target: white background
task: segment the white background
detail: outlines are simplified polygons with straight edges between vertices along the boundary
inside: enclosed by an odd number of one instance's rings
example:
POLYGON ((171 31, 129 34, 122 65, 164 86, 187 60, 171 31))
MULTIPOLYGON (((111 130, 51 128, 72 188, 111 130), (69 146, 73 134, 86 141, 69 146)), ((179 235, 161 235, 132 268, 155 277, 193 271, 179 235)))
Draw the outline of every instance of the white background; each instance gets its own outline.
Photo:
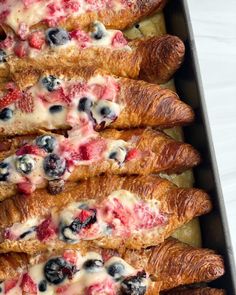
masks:
POLYGON ((234 249, 234 253, 236 256, 236 0, 188 0, 191 18, 200 66, 210 123, 220 176, 226 207, 231 236, 234 249))

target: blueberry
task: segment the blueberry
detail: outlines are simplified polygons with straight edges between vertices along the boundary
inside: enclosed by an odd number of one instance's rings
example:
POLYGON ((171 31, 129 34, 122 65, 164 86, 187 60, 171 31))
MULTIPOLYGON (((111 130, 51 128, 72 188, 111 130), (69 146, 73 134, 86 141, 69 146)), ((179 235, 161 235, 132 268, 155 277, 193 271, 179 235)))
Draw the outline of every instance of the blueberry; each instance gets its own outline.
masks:
POLYGON ((115 160, 116 162, 120 164, 124 163, 125 159, 126 159, 127 151, 124 147, 120 146, 121 147, 116 148, 116 150, 111 151, 111 153, 109 155, 109 159, 115 160))
POLYGON ((114 151, 115 152, 111 152, 109 156, 109 159, 113 159, 116 160, 117 158, 118 153, 114 151))
POLYGON ((46 39, 49 45, 52 46, 60 46, 66 44, 70 39, 70 37, 68 33, 65 29, 59 28, 49 28, 46 32, 46 39))
POLYGON ((90 209, 88 210, 92 213, 91 214, 88 218, 83 221, 82 221, 78 218, 77 218, 72 222, 70 226, 71 230, 77 233, 79 233, 79 231, 83 228, 84 228, 92 224, 93 224, 97 221, 96 214, 96 210, 90 209))
POLYGON ((86 263, 83 264, 83 268, 88 272, 99 272, 103 266, 103 261, 96 259, 90 259, 84 262, 86 263))
POLYGON ((45 173, 45 174, 51 178, 56 179, 60 178, 65 172, 66 168, 66 161, 55 154, 49 154, 44 160, 43 165, 45 173))
POLYGON ((53 114, 56 113, 61 112, 63 110, 63 106, 61 105, 54 105, 49 108, 49 112, 53 114))
POLYGON ((61 236, 60 234, 60 239, 63 240, 68 243, 72 243, 76 242, 76 237, 74 236, 74 232, 72 230, 69 226, 65 226, 61 224, 59 225, 61 236))
POLYGON ((105 27, 102 23, 98 22, 95 22, 93 25, 93 32, 91 34, 92 38, 97 39, 95 40, 99 40, 101 39, 106 35, 106 31, 105 27))
POLYGON ((123 264, 119 262, 116 262, 108 266, 107 271, 109 275, 113 277, 116 281, 118 281, 122 278, 122 274, 124 273, 125 268, 123 264))
POLYGON ((40 292, 45 292, 47 289, 47 281, 46 280, 43 280, 39 283, 38 288, 40 292))
POLYGON ((27 154, 25 155, 24 155, 17 157, 16 162, 16 168, 20 173, 27 174, 31 173, 35 166, 35 162, 31 155, 27 154))
POLYGON ((146 273, 144 272, 138 272, 136 276, 132 276, 128 277, 122 281, 121 286, 121 294, 124 295, 144 295, 146 292, 146 286, 144 280, 146 277, 146 273))
POLYGON ((112 112, 112 111, 109 107, 105 106, 107 107, 102 107, 100 110, 101 115, 104 117, 105 117, 109 116, 112 112))
POLYGON ((9 174, 9 164, 5 162, 0 162, 0 181, 6 181, 9 174))
POLYGON ((48 75, 50 76, 43 77, 41 81, 44 87, 50 92, 51 92, 57 89, 60 84, 61 84, 59 80, 59 79, 52 75, 48 75))
POLYGON ((92 102, 89 98, 85 97, 82 97, 79 102, 78 106, 78 110, 82 112, 83 111, 85 112, 90 110, 91 106, 92 106, 92 102))
POLYGON ((41 148, 45 150, 45 151, 49 153, 53 152, 54 149, 56 145, 56 140, 53 136, 49 135, 43 135, 36 138, 36 145, 41 148))
POLYGON ((8 108, 5 108, 1 110, 0 113, 0 120, 6 121, 12 118, 13 114, 13 111, 12 110, 8 108))
POLYGON ((33 227, 33 228, 25 232, 19 236, 19 239, 23 239, 28 235, 32 233, 35 229, 35 227, 33 227))
POLYGON ((44 267, 44 273, 45 277, 48 282, 56 285, 61 283, 62 282, 67 278, 65 277, 71 278, 75 271, 75 268, 63 259, 61 258, 53 258, 46 263, 44 267))
POLYGON ((0 49, 0 63, 6 62, 6 52, 4 50, 0 49))

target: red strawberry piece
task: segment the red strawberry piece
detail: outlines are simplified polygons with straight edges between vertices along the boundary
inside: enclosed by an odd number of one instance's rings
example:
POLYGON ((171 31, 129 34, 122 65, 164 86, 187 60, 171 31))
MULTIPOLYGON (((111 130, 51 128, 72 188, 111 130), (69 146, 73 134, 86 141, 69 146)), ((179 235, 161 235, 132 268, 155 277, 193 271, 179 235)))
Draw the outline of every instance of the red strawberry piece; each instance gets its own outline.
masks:
POLYGON ((85 48, 87 45, 87 43, 91 41, 91 39, 88 33, 85 32, 81 30, 75 30, 71 32, 70 31, 70 35, 71 39, 74 39, 78 41, 79 45, 81 48, 85 48))
POLYGON ((20 41, 16 43, 14 47, 14 53, 20 58, 22 58, 26 56, 28 52, 28 45, 26 41, 20 41))
POLYGON ((97 98, 97 99, 101 99, 110 100, 110 101, 115 100, 117 93, 118 92, 120 88, 117 82, 112 79, 113 78, 108 77, 106 80, 106 81, 105 85, 95 84, 91 85, 91 90, 93 93, 97 98))
POLYGON ((70 285, 63 285, 65 286, 61 286, 56 289, 56 294, 63 294, 64 293, 69 289, 70 285))
POLYGON ((8 279, 10 280, 5 280, 4 283, 4 288, 5 294, 6 294, 17 285, 18 281, 18 279, 8 279))
POLYGON ((10 12, 9 10, 3 10, 0 14, 0 22, 3 23, 4 23, 6 19, 10 12))
POLYGON ((36 31, 38 32, 33 32, 28 38, 28 40, 30 47, 37 49, 41 49, 42 47, 45 43, 45 36, 43 32, 41 31, 36 31))
POLYGON ((82 210, 76 217, 82 222, 86 221, 88 218, 94 215, 94 211, 92 210, 82 210))
POLYGON ((34 110, 34 102, 32 94, 29 92, 24 92, 22 97, 21 99, 17 101, 16 106, 19 109, 23 112, 26 113, 32 113, 34 110))
POLYGON ((52 220, 51 218, 47 218, 38 226, 36 230, 38 239, 41 241, 46 241, 53 237, 55 235, 56 231, 56 229, 52 222, 52 220))
POLYGON ((28 294, 37 294, 37 286, 29 275, 28 273, 25 273, 22 278, 21 284, 20 286, 22 290, 23 291, 27 293, 28 294))
POLYGON ((75 265, 77 261, 77 258, 76 251, 72 250, 65 250, 63 254, 63 258, 69 263, 73 265, 75 265))
POLYGON ((68 0, 63 0, 63 7, 64 9, 68 9, 72 11, 73 12, 74 12, 78 11, 80 7, 80 3, 78 1, 68 0))
POLYGON ((22 92, 18 89, 14 89, 10 91, 4 96, 0 99, 0 109, 4 108, 17 101, 22 98, 22 92))
POLYGON ((128 43, 123 34, 121 31, 118 31, 114 36, 112 40, 112 46, 117 47, 122 47, 128 44, 128 43))
POLYGON ((17 185, 18 191, 24 194, 29 195, 35 190, 35 185, 34 185, 30 182, 26 180, 25 182, 18 183, 17 185))
POLYGON ((39 155, 43 155, 42 156, 46 154, 43 150, 34 145, 27 145, 27 144, 23 146, 16 151, 16 155, 19 156, 27 154, 39 155))
POLYGON ((71 99, 67 94, 66 96, 62 87, 59 88, 53 91, 49 94, 48 93, 46 100, 47 98, 47 101, 52 103, 53 102, 59 102, 57 101, 68 103, 66 104, 70 104, 71 100, 71 99))
POLYGON ((138 150, 134 148, 130 150, 129 150, 126 156, 125 161, 129 161, 134 159, 138 157, 139 153, 139 150, 138 150))
POLYGON ((108 279, 104 281, 93 285, 85 289, 85 295, 89 295, 106 294, 113 295, 117 294, 115 287, 115 283, 110 279, 108 279))
POLYGON ((97 160, 101 158, 103 153, 106 148, 106 142, 104 139, 98 138, 100 139, 95 139, 91 141, 86 144, 80 146, 79 149, 80 160, 82 161, 85 160, 97 160))

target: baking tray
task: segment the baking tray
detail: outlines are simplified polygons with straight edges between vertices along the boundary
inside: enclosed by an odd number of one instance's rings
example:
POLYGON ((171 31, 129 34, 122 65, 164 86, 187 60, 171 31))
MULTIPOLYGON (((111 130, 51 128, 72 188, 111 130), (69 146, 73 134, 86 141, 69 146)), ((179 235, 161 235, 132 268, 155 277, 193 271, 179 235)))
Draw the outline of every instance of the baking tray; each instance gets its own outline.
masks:
POLYGON ((184 128, 184 134, 186 141, 196 147, 200 152, 202 156, 202 163, 198 167, 194 169, 195 185, 205 190, 211 195, 214 207, 214 209, 212 213, 200 218, 200 222, 202 234, 203 246, 213 249, 219 253, 224 257, 226 272, 223 277, 209 284, 213 287, 226 289, 228 295, 236 295, 236 273, 232 247, 227 220, 225 206, 216 161, 205 101, 196 51, 187 0, 173 0, 168 2, 164 12, 166 23, 168 33, 179 36, 184 41, 186 48, 186 54, 184 63, 179 71, 175 74, 175 81, 177 92, 184 101, 193 107, 196 115, 195 124, 184 128))

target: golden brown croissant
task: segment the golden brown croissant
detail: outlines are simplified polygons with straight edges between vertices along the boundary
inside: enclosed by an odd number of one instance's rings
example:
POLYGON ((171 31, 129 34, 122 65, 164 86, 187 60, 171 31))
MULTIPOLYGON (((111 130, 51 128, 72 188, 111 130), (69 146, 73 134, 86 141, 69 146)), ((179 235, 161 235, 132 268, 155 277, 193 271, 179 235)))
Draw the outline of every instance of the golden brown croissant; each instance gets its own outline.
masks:
MULTIPOLYGON (((81 41, 81 36, 78 42, 78 36, 69 38, 66 45, 56 46, 47 45, 47 41, 44 42, 41 49, 36 51, 30 47, 26 41, 15 41, 15 48, 20 47, 22 42, 26 47, 25 54, 14 52, 13 49, 4 48, 4 52, 8 56, 6 66, 10 65, 12 72, 19 69, 24 70, 30 67, 37 69, 44 69, 48 67, 58 67, 58 60, 60 60, 60 67, 65 66, 83 66, 92 65, 98 68, 101 68, 112 74, 123 77, 136 78, 140 77, 144 80, 151 82, 164 83, 169 80, 180 66, 184 58, 185 48, 183 43, 178 37, 169 35, 158 37, 153 37, 127 42, 120 31, 109 31, 105 34, 110 34, 110 41, 104 40, 109 45, 102 45, 102 40, 98 41, 89 37, 89 33, 84 32, 83 35, 87 34, 88 41, 81 41), (119 34, 119 44, 115 43, 116 38, 119 34)), ((47 40, 47 32, 42 31, 37 34, 44 35, 47 40)), ((7 69, 3 68, 4 72, 7 69)))
MULTIPOLYGON (((124 78, 116 78, 92 67, 76 69, 56 69, 40 72, 42 71, 29 70, 23 73, 19 72, 15 74, 15 79, 22 89, 27 89, 23 93, 18 90, 14 84, 10 84, 12 88, 5 93, 0 100, 0 127, 1 135, 29 134, 41 130, 68 129, 69 127, 82 126, 87 122, 91 122, 95 129, 99 130, 108 126, 120 129, 124 128, 148 126, 171 127, 177 125, 183 125, 192 122, 194 118, 194 113, 190 106, 179 100, 178 95, 170 90, 161 88, 160 86, 142 81, 138 81, 124 78), (53 92, 50 87, 51 83, 55 83, 55 89, 53 92), (2 115, 12 113, 7 118, 2 115), (56 83, 62 85, 60 87, 56 83)), ((9 83, 3 85, 7 88, 9 83)))
POLYGON ((169 295, 224 295, 226 294, 224 290, 211 288, 207 287, 203 287, 201 288, 194 288, 178 289, 171 291, 169 291, 162 294, 169 295))
POLYGON ((97 246, 117 249, 121 247, 136 249, 156 245, 172 234, 175 229, 190 221, 194 217, 208 213, 212 207, 210 199, 206 193, 197 189, 180 189, 167 180, 154 176, 131 177, 103 176, 86 180, 79 183, 68 183, 60 194, 56 197, 45 190, 39 190, 33 193, 30 197, 16 196, 1 203, 0 214, 1 233, 0 238, 0 252, 8 252, 12 251, 34 253, 44 250, 66 248, 68 244, 72 247, 76 247, 86 240, 93 241, 97 246))
MULTIPOLYGON (((22 146, 17 150, 14 151, 7 145, 12 154, 5 152, 0 153, 0 180, 0 195, 2 200, 13 195, 19 190, 24 193, 29 194, 37 188, 47 186, 48 181, 57 179, 68 180, 73 182, 104 173, 113 174, 131 174, 147 175, 151 173, 167 172, 167 173, 183 171, 198 164, 200 160, 199 154, 193 147, 188 144, 176 141, 159 131, 155 131, 151 129, 139 129, 123 131, 111 130, 107 130, 97 134, 86 127, 79 132, 71 133, 68 139, 60 135, 45 134, 35 138, 34 141, 22 146)), ((23 142, 17 137, 11 140, 13 146, 17 146, 16 141, 23 142)), ((28 140, 32 140, 31 136, 28 140)))
MULTIPOLYGON (((46 284, 47 288, 54 287, 57 277, 60 288, 64 286, 64 290, 70 290, 66 288, 76 283, 76 278, 72 281, 68 280, 69 273, 73 279, 74 272, 64 271, 58 280, 59 272, 63 264, 68 269, 86 269, 86 276, 94 270, 96 275, 90 279, 97 279, 98 273, 104 271, 103 264, 109 273, 110 277, 115 277, 118 282, 124 282, 120 277, 121 273, 125 278, 130 271, 132 282, 137 282, 133 276, 139 277, 138 292, 141 282, 146 286, 148 292, 138 293, 139 294, 148 294, 157 295, 158 291, 176 287, 180 285, 209 281, 216 279, 224 274, 224 265, 221 256, 217 255, 212 251, 207 249, 198 249, 179 242, 173 238, 165 241, 162 245, 139 251, 127 249, 123 252, 119 254, 113 250, 91 247, 87 247, 75 250, 70 250, 55 252, 52 254, 42 254, 30 259, 25 255, 21 253, 16 253, 2 254, 0 257, 0 278, 2 281, 7 280, 1 284, 11 285, 13 278, 18 276, 18 280, 22 280, 22 272, 27 273, 27 281, 31 281, 30 286, 35 286, 36 290, 41 281, 46 279, 46 284), (121 263, 120 272, 116 272, 111 271, 112 260, 115 263, 121 263), (43 269, 52 269, 47 266, 53 263, 56 263, 56 272, 50 272, 52 276, 48 275, 48 271, 43 272, 43 269), (36 269, 31 267, 37 263, 38 267, 37 277, 34 275, 36 269), (140 280, 144 277, 144 272, 149 279, 145 281, 140 280), (60 261, 50 260, 53 254, 53 259, 60 258, 60 261), (152 287, 150 293, 150 283, 152 287), (87 268, 88 264, 91 268, 87 268), (90 260, 90 263, 86 262, 90 260)), ((109 295, 115 293, 107 292, 101 294, 109 295)), ((72 291, 64 294, 74 295, 72 291)), ((83 277, 82 282, 88 281, 83 277)), ((132 293, 121 293, 124 294, 134 294, 132 293)), ((80 270, 80 274, 84 273, 80 270)), ((84 295, 89 293, 81 293, 84 295)))

